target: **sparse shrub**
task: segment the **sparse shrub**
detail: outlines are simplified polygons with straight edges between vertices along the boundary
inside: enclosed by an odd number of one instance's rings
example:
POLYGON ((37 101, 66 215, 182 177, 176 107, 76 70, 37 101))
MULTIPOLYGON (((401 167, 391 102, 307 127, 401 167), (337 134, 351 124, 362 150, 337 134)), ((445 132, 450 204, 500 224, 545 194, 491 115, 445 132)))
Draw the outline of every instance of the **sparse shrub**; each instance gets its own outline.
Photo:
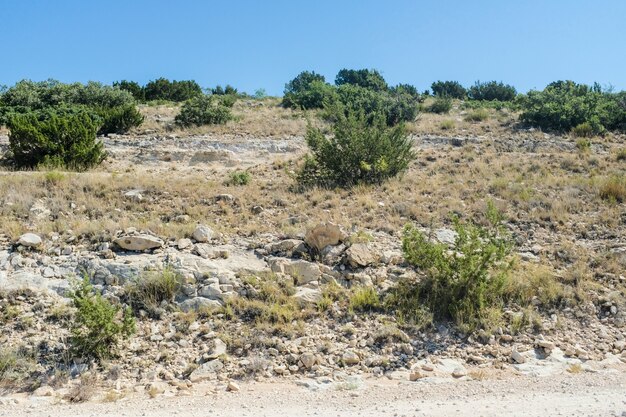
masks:
POLYGON ((182 107, 180 112, 175 118, 175 122, 179 125, 184 127, 217 124, 224 124, 233 118, 232 113, 230 108, 222 104, 220 100, 215 96, 208 96, 202 95, 186 102, 182 107))
POLYGON ((481 122, 486 120, 489 118, 489 114, 487 110, 480 108, 482 109, 477 109, 467 113, 464 119, 467 121, 474 122, 481 122))
POLYGON ((480 81, 477 81, 474 86, 470 87, 467 91, 467 95, 470 100, 485 101, 511 101, 516 97, 517 93, 516 89, 513 86, 499 82, 493 81, 481 83, 480 81))
POLYGON ((451 130, 455 128, 455 124, 454 120, 445 120, 441 122, 439 126, 441 130, 451 130))
POLYGON ((0 348, 0 392, 5 389, 12 390, 17 390, 31 386, 35 384, 35 380, 31 379, 31 376, 36 370, 37 365, 34 352, 23 346, 16 348, 9 348, 4 346, 0 348))
POLYGON ((46 185, 51 186, 57 186, 67 177, 64 173, 56 171, 52 170, 54 171, 49 171, 44 174, 44 178, 46 185))
POLYGON ((160 78, 149 82, 145 85, 144 90, 145 100, 164 100, 178 102, 189 100, 203 95, 202 90, 200 86, 193 80, 173 81, 164 78, 160 78))
POLYGON ((602 183, 599 190, 599 194, 602 199, 614 202, 621 203, 626 202, 626 177, 622 176, 612 176, 606 180, 602 183))
POLYGON ((587 139, 578 139, 576 142, 576 146, 578 150, 582 152, 586 152, 590 150, 591 148, 591 142, 587 139))
POLYGON ((372 312, 377 310, 381 308, 381 303, 378 295, 375 289, 371 287, 360 287, 351 294, 349 300, 349 310, 355 312, 372 312))
POLYGON ((507 277, 508 264, 506 261, 511 249, 509 238, 500 224, 501 218, 498 212, 490 205, 486 216, 489 221, 489 226, 485 227, 474 224, 464 224, 454 218, 454 228, 457 234, 454 245, 450 249, 445 245, 431 242, 424 234, 412 226, 405 227, 403 242, 403 251, 407 262, 419 270, 425 277, 419 281, 405 281, 390 293, 390 297, 386 300, 388 305, 400 312, 405 319, 424 321, 424 306, 437 319, 452 319, 461 330, 470 331, 482 327, 487 327, 493 318, 493 309, 501 308, 503 295, 507 277))
POLYGON ((77 284, 70 295, 73 305, 77 310, 71 325, 71 345, 73 354, 77 357, 94 359, 98 361, 109 358, 114 355, 114 351, 121 340, 129 337, 135 332, 135 322, 130 309, 123 309, 112 304, 93 289, 86 276, 81 282, 77 284))
POLYGON ((142 310, 153 316, 158 316, 158 310, 163 302, 171 303, 183 284, 183 277, 171 268, 165 268, 164 270, 147 272, 142 275, 126 286, 125 291, 128 302, 136 312, 142 310))
POLYGON ((223 87, 219 85, 212 89, 211 90, 211 94, 216 95, 230 95, 235 96, 238 94, 238 90, 232 86, 228 84, 223 89, 223 87))
POLYGON ((378 92, 387 91, 388 86, 385 80, 377 70, 371 69, 362 69, 358 70, 346 69, 341 69, 336 77, 335 82, 337 86, 348 84, 359 86, 366 89, 378 92))
POLYGON ((144 119, 143 115, 138 110, 134 104, 130 105, 101 109, 97 112, 102 119, 102 125, 97 134, 103 134, 116 133, 120 134, 127 133, 131 128, 140 126, 144 119))
POLYGON ((238 96, 234 94, 229 94, 227 95, 223 95, 219 97, 218 103, 223 106, 230 108, 232 108, 236 102, 238 98, 238 96))
POLYGON ((571 133, 575 136, 581 138, 588 138, 593 136, 593 128, 589 122, 584 122, 572 128, 571 133))
POLYGON ((226 184, 241 186, 248 185, 251 180, 252 177, 250 173, 246 171, 235 171, 230 173, 229 178, 229 179, 226 184))
POLYGON ((466 97, 467 93, 466 89, 457 81, 437 81, 430 86, 434 96, 444 97, 448 97, 454 99, 463 99, 466 97))
POLYGON ((319 186, 326 187, 350 187, 360 184, 378 184, 407 170, 409 164, 415 157, 411 141, 407 134, 403 125, 388 127, 383 116, 378 113, 370 123, 363 112, 348 112, 347 117, 342 111, 336 114, 336 121, 333 126, 333 136, 327 137, 320 129, 309 126, 306 137, 307 142, 312 154, 306 157, 304 165, 297 178, 301 187, 319 186))
POLYGON ((616 157, 616 161, 620 162, 622 161, 626 161, 626 149, 621 149, 617 152, 616 157))
POLYGON ((106 156, 102 143, 96 140, 96 134, 101 123, 94 115, 83 109, 71 109, 48 110, 22 115, 15 115, 8 121, 10 148, 15 165, 20 168, 33 168, 41 165, 78 170, 86 170, 101 163, 106 156))
POLYGON ((428 107, 428 111, 432 113, 442 114, 449 113, 452 107, 452 99, 446 96, 440 96, 436 97, 432 104, 428 107))
POLYGON ((263 99, 267 97, 268 97, 266 90, 264 88, 260 88, 256 90, 255 89, 254 95, 253 95, 255 99, 263 99))

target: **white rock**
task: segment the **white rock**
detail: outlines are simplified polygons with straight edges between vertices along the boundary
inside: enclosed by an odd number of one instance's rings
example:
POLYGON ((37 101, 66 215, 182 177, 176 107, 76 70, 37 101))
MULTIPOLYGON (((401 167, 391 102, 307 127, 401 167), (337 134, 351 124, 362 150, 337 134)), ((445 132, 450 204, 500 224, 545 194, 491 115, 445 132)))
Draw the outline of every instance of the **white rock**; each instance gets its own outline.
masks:
POLYGON ((329 245, 336 245, 345 239, 345 236, 337 224, 330 223, 322 223, 307 231, 305 238, 305 243, 320 252, 325 247, 329 245))
POLYGON ((347 365, 355 365, 359 363, 360 359, 359 355, 355 352, 351 350, 347 350, 343 355, 342 358, 343 362, 347 365))
POLYGON ((511 357, 513 361, 519 364, 525 363, 526 362, 526 358, 520 353, 516 350, 514 348, 511 353, 511 357))
POLYGON ((346 259, 350 265, 354 268, 359 267, 363 267, 367 266, 376 262, 376 258, 373 253, 366 244, 357 243, 349 247, 346 251, 346 259))
POLYGON ((159 248, 163 246, 163 241, 160 239, 150 235, 143 234, 139 235, 129 236, 120 237, 113 242, 123 249, 127 250, 136 251, 141 251, 151 249, 159 248))
POLYGON ((306 287, 298 287, 293 297, 302 305, 310 304, 314 304, 318 302, 318 301, 322 299, 322 292, 318 289, 314 289, 306 287))
POLYGON ((214 234, 212 229, 205 225, 198 225, 195 229, 192 235, 193 239, 194 239, 198 242, 204 243, 210 241, 213 237, 214 234))
POLYGON ((41 237, 36 234, 32 233, 26 233, 22 235, 21 235, 18 241, 18 244, 27 247, 38 247, 41 245, 42 241, 41 237))
POLYGON ((215 359, 210 361, 203 364, 192 372, 189 376, 189 380, 193 383, 199 382, 215 378, 217 372, 221 370, 224 366, 222 362, 218 359, 215 359))

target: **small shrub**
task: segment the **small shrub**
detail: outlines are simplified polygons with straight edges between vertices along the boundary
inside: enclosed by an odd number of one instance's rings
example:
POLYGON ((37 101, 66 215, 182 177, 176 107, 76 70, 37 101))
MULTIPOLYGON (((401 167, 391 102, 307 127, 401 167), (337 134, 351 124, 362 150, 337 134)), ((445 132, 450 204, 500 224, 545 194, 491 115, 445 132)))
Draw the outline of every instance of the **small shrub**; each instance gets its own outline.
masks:
POLYGON ((185 127, 218 124, 224 124, 233 118, 231 109, 223 104, 216 96, 204 96, 204 95, 190 100, 185 103, 181 109, 180 113, 175 118, 175 122, 179 125, 185 127))
POLYGON ((329 138, 319 129, 309 126, 306 137, 307 143, 313 155, 306 156, 304 165, 297 178, 301 187, 321 186, 326 187, 350 187, 360 184, 377 184, 395 176, 406 170, 409 164, 415 157, 411 140, 408 136, 403 125, 388 127, 382 115, 376 115, 373 121, 369 122, 363 112, 349 112, 347 116, 340 111, 336 116, 336 121, 333 126, 333 136, 329 138))
POLYGON ((434 96, 444 97, 448 97, 454 99, 463 99, 466 97, 467 93, 466 89, 457 81, 438 81, 431 84, 431 89, 434 96))
POLYGON ((599 194, 602 199, 614 202, 621 203, 626 202, 626 178, 623 176, 613 176, 606 180, 602 183, 599 190, 599 194))
POLYGON ((97 112, 102 119, 102 125, 97 134, 104 134, 115 133, 120 134, 127 133, 131 128, 140 126, 144 122, 144 117, 138 110, 135 105, 131 105, 116 107, 108 109, 102 109, 97 112))
POLYGON ((246 171, 237 171, 230 173, 229 178, 229 179, 226 184, 241 186, 247 185, 251 181, 252 177, 250 173, 246 171))
POLYGON ((450 251, 446 245, 431 242, 423 233, 410 225, 405 228, 402 244, 405 260, 424 274, 424 278, 417 282, 405 282, 392 291, 388 304, 395 307, 404 317, 423 319, 424 313, 422 307, 426 307, 432 314, 435 319, 452 319, 461 330, 470 331, 480 327, 487 327, 493 319, 494 309, 501 308, 508 268, 507 258, 511 249, 508 237, 500 224, 501 220, 499 213, 490 205, 487 214, 490 226, 484 227, 474 224, 462 224, 458 219, 454 218, 454 228, 458 236, 450 251))
POLYGON ((591 142, 587 139, 578 139, 576 142, 576 146, 578 150, 582 152, 586 152, 590 150, 591 148, 591 142))
POLYGON ((451 130, 455 128, 455 124, 454 120, 445 120, 441 122, 439 126, 441 130, 451 130))
POLYGON ((452 99, 448 97, 444 96, 442 97, 436 97, 432 104, 428 107, 428 111, 432 113, 443 114, 449 113, 452 107, 452 99))
POLYGON ((96 140, 96 136, 100 123, 95 119, 94 115, 82 109, 65 109, 55 111, 49 110, 21 115, 14 115, 8 122, 10 147, 15 165, 19 168, 33 168, 41 165, 79 170, 86 170, 101 163, 106 156, 102 143, 96 140))
POLYGON ((513 86, 499 82, 493 81, 481 83, 480 81, 477 81, 474 86, 470 87, 466 94, 470 100, 485 101, 501 101, 501 102, 514 100, 518 92, 513 86))
POLYGON ((0 347, 0 393, 4 390, 19 390, 35 384, 35 381, 31 379, 31 375, 37 370, 37 364, 35 354, 24 346, 17 348, 0 347))
POLYGON ((621 149, 617 152, 616 157, 616 161, 620 162, 622 161, 626 161, 626 149, 621 149))
POLYGON ((589 122, 584 122, 572 128, 571 133, 575 136, 581 138, 589 138, 593 136, 593 128, 589 122))
POLYGON ((138 82, 132 81, 123 80, 121 81, 113 83, 113 87, 119 88, 119 89, 127 91, 132 94, 134 98, 138 101, 145 101, 145 93, 143 88, 138 82))
POLYGON ((477 109, 466 114, 465 118, 463 118, 467 121, 474 122, 481 122, 486 120, 489 118, 489 114, 487 110, 483 109, 477 109))
POLYGON ((182 276, 178 273, 170 268, 166 268, 162 271, 154 271, 145 273, 127 286, 125 290, 128 301, 135 311, 143 310, 154 316, 158 316, 157 310, 163 302, 170 303, 174 301, 174 298, 182 286, 183 280, 182 276))
POLYGON ((57 186, 62 182, 65 180, 66 176, 64 173, 56 171, 49 171, 44 174, 44 180, 46 184, 47 185, 52 187, 57 186))
POLYGON ((381 303, 378 295, 375 289, 371 287, 361 287, 351 294, 349 300, 349 310, 355 312, 372 312, 377 310, 381 308, 381 303))
POLYGON ((135 322, 130 310, 113 305, 99 294, 94 291, 86 276, 83 281, 77 284, 70 295, 73 305, 77 310, 71 325, 71 345, 73 353, 76 357, 94 359, 98 361, 109 358, 114 355, 114 351, 121 340, 129 337, 135 332, 135 322))

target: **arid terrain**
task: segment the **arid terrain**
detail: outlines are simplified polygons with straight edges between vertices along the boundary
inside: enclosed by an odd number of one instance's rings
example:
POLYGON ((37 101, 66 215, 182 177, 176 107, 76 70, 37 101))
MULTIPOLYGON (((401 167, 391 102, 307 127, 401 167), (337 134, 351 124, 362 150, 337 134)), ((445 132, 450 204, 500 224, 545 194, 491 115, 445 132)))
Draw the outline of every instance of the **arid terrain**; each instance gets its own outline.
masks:
MULTIPOLYGON (((172 126, 176 106, 142 106, 146 121, 131 134, 102 137, 109 158, 96 169, 82 173, 54 171, 0 171, 0 353, 0 387, 0 416, 42 415, 204 415, 227 416, 321 415, 400 416, 443 415, 626 415, 626 203, 607 196, 607 188, 624 186, 612 179, 626 174, 625 135, 609 134, 592 138, 585 147, 572 136, 550 134, 521 126, 512 111, 490 109, 488 120, 473 122, 459 102, 447 115, 423 113, 408 128, 418 156, 406 173, 379 186, 297 191, 294 176, 306 151, 306 123, 323 124, 313 114, 280 108, 276 99, 243 100, 234 105, 235 120, 224 125, 183 130, 172 126), (505 226, 515 242, 512 277, 529 293, 526 305, 512 303, 484 330, 465 334, 444 321, 417 327, 384 310, 360 311, 357 296, 367 287, 382 295, 401 279, 420 274, 402 258, 402 229, 410 222, 442 244, 454 239, 451 215, 481 221, 490 201, 503 213, 505 226), (121 343, 117 357, 98 364, 68 358, 68 328, 73 312, 65 295, 83 273, 112 303, 127 303, 128 288, 141 278, 165 272, 183 277, 174 299, 142 306, 134 335, 121 343), (249 172, 247 184, 237 184, 232 173, 249 172), (316 248, 313 242, 336 234, 333 242, 316 248)), ((8 147, 8 131, 0 131, 0 154, 8 147)))

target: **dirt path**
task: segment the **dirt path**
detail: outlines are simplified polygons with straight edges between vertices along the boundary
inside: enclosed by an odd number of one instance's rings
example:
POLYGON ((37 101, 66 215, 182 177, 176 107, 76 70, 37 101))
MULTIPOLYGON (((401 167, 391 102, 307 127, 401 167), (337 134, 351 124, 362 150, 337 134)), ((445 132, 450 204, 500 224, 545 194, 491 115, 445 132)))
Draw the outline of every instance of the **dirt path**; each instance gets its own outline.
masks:
POLYGON ((373 417, 378 416, 544 416, 626 416, 626 372, 620 371, 607 373, 570 375, 566 374, 551 377, 537 378, 511 376, 504 380, 420 382, 414 383, 384 380, 369 380, 360 389, 346 390, 330 389, 313 391, 290 383, 255 383, 243 384, 239 392, 195 392, 193 396, 161 396, 151 400, 143 394, 135 394, 113 403, 94 402, 74 405, 61 404, 51 405, 49 399, 22 398, 19 404, 3 405, 0 409, 0 417, 37 416, 67 417, 90 416, 179 416, 183 417, 202 416, 230 417, 347 416, 373 417))

